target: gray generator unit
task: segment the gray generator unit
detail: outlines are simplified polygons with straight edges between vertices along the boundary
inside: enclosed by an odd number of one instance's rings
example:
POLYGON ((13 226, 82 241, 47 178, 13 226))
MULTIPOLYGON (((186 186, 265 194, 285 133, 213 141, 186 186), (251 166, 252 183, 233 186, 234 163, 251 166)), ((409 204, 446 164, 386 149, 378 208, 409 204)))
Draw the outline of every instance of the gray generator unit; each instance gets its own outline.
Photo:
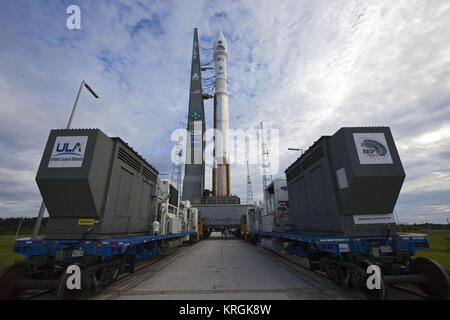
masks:
POLYGON ((312 146, 285 171, 287 179, 289 199, 293 229, 299 233, 338 236, 384 236, 395 233, 394 227, 395 221, 392 213, 405 178, 405 173, 389 127, 355 127, 353 128, 342 128, 332 136, 323 136, 312 146))
POLYGON ((67 130, 51 130, 36 178, 38 186, 50 216, 46 230, 46 239, 102 239, 150 233, 154 215, 157 209, 157 198, 156 193, 158 172, 120 138, 110 138, 98 129, 71 129, 67 130))

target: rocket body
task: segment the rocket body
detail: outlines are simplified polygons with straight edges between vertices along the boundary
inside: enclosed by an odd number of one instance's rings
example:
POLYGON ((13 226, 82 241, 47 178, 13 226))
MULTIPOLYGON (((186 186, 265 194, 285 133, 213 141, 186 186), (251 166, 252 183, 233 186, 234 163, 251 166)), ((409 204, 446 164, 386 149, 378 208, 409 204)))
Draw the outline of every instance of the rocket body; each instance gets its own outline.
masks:
POLYGON ((229 149, 229 111, 227 85, 227 60, 228 56, 227 47, 227 43, 222 32, 220 30, 214 44, 215 78, 214 113, 214 127, 215 131, 214 146, 213 188, 213 194, 216 196, 230 196, 230 172, 229 149))

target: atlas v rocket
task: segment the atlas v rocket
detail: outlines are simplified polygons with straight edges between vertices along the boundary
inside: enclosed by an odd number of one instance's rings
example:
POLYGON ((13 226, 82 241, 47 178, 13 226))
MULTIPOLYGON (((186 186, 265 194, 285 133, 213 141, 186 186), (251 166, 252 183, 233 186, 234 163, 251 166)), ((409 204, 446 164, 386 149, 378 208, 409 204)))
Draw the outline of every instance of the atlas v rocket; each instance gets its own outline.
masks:
POLYGON ((230 172, 229 149, 229 111, 227 85, 227 57, 228 59, 227 43, 222 32, 219 31, 214 44, 215 81, 214 108, 214 161, 212 177, 213 193, 216 196, 230 196, 230 172))
MULTIPOLYGON (((190 200, 192 204, 197 204, 201 202, 204 195, 205 185, 205 160, 203 155, 205 148, 205 142, 203 138, 205 134, 204 100, 210 97, 203 94, 202 87, 202 79, 197 29, 195 27, 194 32, 190 89, 188 120, 187 129, 190 136, 186 143, 186 155, 185 174, 183 184, 183 189, 182 200, 190 200)), ((230 172, 229 149, 229 122, 228 105, 227 80, 227 44, 222 32, 219 32, 214 44, 215 82, 214 109, 214 158, 212 180, 212 193, 214 196, 225 197, 230 196, 230 172)))

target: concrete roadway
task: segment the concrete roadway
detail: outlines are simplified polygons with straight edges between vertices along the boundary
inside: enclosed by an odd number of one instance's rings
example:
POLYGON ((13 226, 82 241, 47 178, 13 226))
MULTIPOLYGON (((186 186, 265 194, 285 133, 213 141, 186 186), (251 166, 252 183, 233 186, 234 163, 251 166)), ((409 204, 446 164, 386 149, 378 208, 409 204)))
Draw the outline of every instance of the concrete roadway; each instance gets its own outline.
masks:
POLYGON ((233 239, 227 240, 217 239, 202 241, 192 246, 178 248, 173 253, 151 265, 112 285, 93 298, 98 299, 177 299, 184 300, 207 299, 221 300, 240 299, 262 299, 266 300, 283 299, 364 299, 364 296, 357 291, 339 287, 328 280, 292 262, 282 258, 267 250, 241 240, 233 239))

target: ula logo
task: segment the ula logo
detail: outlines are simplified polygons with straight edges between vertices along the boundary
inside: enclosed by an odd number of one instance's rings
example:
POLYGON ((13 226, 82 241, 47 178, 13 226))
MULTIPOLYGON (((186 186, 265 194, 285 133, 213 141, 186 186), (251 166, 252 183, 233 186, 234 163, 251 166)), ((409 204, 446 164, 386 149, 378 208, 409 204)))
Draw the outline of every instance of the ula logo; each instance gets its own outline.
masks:
POLYGON ((86 149, 88 138, 87 136, 58 136, 55 141, 52 153, 50 158, 48 168, 74 167, 81 167, 86 149))
POLYGON ((386 155, 387 153, 387 149, 384 145, 377 141, 369 139, 365 139, 361 144, 363 153, 370 157, 382 157, 386 155))
POLYGON ((59 152, 53 156, 55 156, 71 154, 73 155, 82 156, 81 151, 82 153, 81 145, 82 147, 81 143, 77 142, 71 149, 68 142, 64 142, 61 147, 61 143, 57 143, 56 147, 56 151, 59 152))

